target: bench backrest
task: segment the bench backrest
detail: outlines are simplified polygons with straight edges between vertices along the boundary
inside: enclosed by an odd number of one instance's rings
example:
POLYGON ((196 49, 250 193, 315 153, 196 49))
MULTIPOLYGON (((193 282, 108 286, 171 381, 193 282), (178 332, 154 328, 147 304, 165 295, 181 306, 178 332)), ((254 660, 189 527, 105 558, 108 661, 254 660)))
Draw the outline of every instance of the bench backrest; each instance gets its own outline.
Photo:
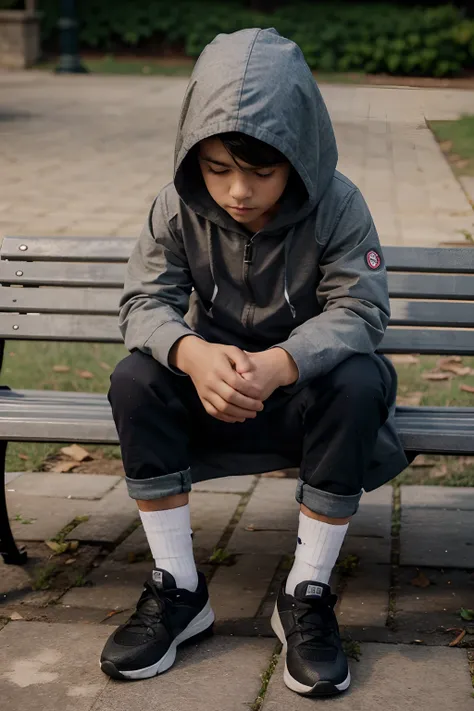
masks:
MULTIPOLYGON (((123 284, 126 262, 136 240, 127 238, 25 238, 5 237, 0 252, 0 339, 108 342, 122 342, 117 323, 118 304, 123 284)), ((474 248, 430 248, 384 247, 384 253, 388 270, 392 312, 391 323, 380 350, 387 353, 413 353, 474 355, 474 248)))

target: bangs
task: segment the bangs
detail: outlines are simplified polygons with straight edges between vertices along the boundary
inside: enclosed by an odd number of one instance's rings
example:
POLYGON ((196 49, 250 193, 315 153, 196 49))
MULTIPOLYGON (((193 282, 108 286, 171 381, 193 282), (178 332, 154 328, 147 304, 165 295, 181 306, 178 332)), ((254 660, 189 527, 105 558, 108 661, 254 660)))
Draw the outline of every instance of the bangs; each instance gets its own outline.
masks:
POLYGON ((239 132, 230 132, 217 135, 222 142, 228 153, 233 157, 255 167, 269 167, 274 165, 288 162, 287 158, 279 151, 275 148, 266 143, 246 134, 239 132))

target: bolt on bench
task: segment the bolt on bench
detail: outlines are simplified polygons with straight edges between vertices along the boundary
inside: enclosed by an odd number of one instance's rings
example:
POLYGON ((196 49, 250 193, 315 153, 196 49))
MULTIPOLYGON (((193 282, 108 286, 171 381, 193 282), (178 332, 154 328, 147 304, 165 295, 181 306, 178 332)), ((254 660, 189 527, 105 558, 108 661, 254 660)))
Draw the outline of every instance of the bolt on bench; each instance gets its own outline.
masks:
MULTIPOLYGON (((120 343, 122 339, 117 324, 118 303, 124 279, 125 265, 134 244, 134 239, 94 238, 18 238, 6 237, 0 251, 0 366, 6 340, 21 340, 120 343)), ((386 247, 384 251, 388 269, 392 312, 391 323, 379 351, 391 354, 406 353, 474 356, 474 249, 467 247, 454 249, 386 247)), ((104 444, 118 444, 118 438, 106 394, 23 390, 11 390, 4 380, 0 389, 0 551, 6 563, 23 564, 28 554, 16 545, 8 520, 5 491, 5 457, 8 442, 70 442, 104 444)), ((410 452, 461 455, 474 454, 474 408, 436 407, 399 407, 397 411, 397 424, 405 449, 410 452)))

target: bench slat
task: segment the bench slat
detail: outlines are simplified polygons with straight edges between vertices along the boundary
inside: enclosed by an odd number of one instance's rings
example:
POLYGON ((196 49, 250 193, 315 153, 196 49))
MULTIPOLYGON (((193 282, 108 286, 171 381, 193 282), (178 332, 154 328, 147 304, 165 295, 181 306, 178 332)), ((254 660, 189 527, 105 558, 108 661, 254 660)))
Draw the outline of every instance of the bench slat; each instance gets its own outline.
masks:
POLYGON ((5 313, 0 316, 0 338, 15 340, 39 340, 78 341, 104 343, 122 343, 122 338, 119 330, 116 316, 99 316, 73 315, 59 314, 55 315, 45 314, 15 314, 5 313))
POLYGON ((0 287, 0 312, 26 312, 115 315, 117 313, 122 290, 106 289, 36 288, 22 287, 18 288, 0 287))
POLYGON ((474 249, 469 246, 458 248, 390 247, 383 247, 383 252, 388 269, 393 271, 457 273, 474 274, 474 249))
POLYGON ((0 251, 0 257, 3 259, 24 261, 28 260, 104 262, 124 262, 128 260, 136 240, 135 238, 119 238, 55 237, 51 238, 35 237, 5 237, 0 251))
POLYGON ((471 275, 429 274, 419 274, 395 272, 388 272, 388 279, 389 293, 392 298, 404 298, 462 300, 474 300, 474 292, 473 279, 471 275))
POLYGON ((123 288, 125 273, 125 264, 119 264, 39 262, 12 262, 0 261, 0 284, 48 286, 60 286, 71 287, 76 286, 106 288, 123 288))
POLYGON ((474 355, 474 330, 414 328, 407 328, 389 327, 381 344, 378 349, 382 353, 394 354, 403 353, 412 353, 442 355, 474 355))
POLYGON ((419 326, 458 327, 474 327, 474 307, 473 303, 459 302, 415 301, 401 300, 391 300, 391 325, 419 326))

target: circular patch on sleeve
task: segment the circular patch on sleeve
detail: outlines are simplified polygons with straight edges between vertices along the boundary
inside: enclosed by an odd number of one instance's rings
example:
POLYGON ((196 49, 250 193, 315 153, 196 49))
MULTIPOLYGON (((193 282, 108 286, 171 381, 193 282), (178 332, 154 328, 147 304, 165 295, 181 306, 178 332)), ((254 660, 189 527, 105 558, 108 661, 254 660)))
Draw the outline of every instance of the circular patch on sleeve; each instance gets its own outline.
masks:
POLYGON ((372 270, 378 269, 381 265, 382 261, 380 256, 378 252, 374 250, 370 250, 366 255, 366 260, 368 267, 372 270))

